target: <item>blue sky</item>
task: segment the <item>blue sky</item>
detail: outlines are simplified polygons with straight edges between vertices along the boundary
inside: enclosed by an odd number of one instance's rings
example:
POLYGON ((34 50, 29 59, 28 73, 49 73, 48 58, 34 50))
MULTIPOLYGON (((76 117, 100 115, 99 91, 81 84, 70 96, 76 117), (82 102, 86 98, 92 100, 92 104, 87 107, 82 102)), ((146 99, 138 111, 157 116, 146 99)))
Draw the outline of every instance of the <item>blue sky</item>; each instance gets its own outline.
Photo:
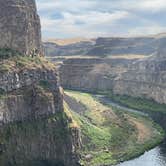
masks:
POLYGON ((36 0, 39 14, 41 19, 42 29, 42 34, 43 38, 62 38, 85 37, 90 38, 102 36, 133 36, 153 34, 157 33, 166 32, 166 0, 36 0))

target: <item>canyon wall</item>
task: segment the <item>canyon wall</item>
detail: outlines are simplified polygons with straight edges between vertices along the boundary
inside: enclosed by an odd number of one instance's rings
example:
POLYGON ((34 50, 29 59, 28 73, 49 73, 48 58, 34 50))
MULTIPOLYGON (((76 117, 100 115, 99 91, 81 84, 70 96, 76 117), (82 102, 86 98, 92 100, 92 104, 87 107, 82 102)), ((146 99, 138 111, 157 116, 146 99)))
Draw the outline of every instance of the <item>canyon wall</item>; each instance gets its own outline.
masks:
POLYGON ((96 41, 96 43, 87 54, 90 55, 104 56, 109 55, 115 55, 128 54, 126 55, 134 54, 149 55, 155 52, 158 47, 159 38, 157 37, 148 37, 147 35, 147 37, 123 38, 98 38, 96 41))
POLYGON ((92 91, 96 91, 111 90, 113 87, 114 79, 121 73, 122 73, 127 70, 129 64, 133 62, 135 59, 134 60, 126 59, 110 59, 104 58, 106 59, 96 58, 73 58, 75 59, 71 59, 65 60, 59 70, 60 70, 60 79, 61 83, 64 88, 74 89, 92 91))
MULTIPOLYGON (((65 88, 82 90, 93 91, 112 91, 116 94, 125 95, 144 98, 151 99, 157 102, 166 104, 166 51, 165 47, 166 43, 166 39, 164 35, 156 36, 157 44, 153 49, 154 53, 150 56, 144 58, 138 59, 131 59, 119 58, 115 56, 112 58, 77 58, 65 60, 64 61, 60 68, 60 75, 62 84, 65 88)), ((116 40, 116 47, 122 48, 123 44, 127 46, 130 42, 133 46, 135 39, 132 43, 132 39, 126 39, 127 41, 116 40)), ((112 39, 108 39, 108 41, 105 39, 100 39, 99 43, 103 43, 103 40, 106 41, 104 45, 108 45, 110 48, 110 40, 112 41, 112 39)), ((140 38, 140 42, 144 39, 140 38)), ((139 51, 143 51, 140 47, 139 51)), ((150 40, 149 38, 145 40, 150 40)), ((139 43, 139 40, 136 42, 139 43)))
POLYGON ((166 35, 166 34, 162 33, 164 34, 159 34, 151 36, 137 37, 102 37, 95 39, 89 39, 89 41, 80 41, 70 44, 71 43, 67 43, 64 45, 60 45, 58 41, 46 41, 42 44, 45 50, 45 55, 48 56, 54 57, 55 56, 65 56, 78 55, 82 55, 86 56, 86 55, 103 57, 113 55, 150 55, 154 53, 158 50, 160 41, 162 37, 163 39, 166 35))
POLYGON ((77 149, 81 146, 79 129, 75 127, 71 127, 72 120, 65 111, 63 104, 63 91, 60 86, 56 66, 50 63, 42 57, 37 56, 42 54, 41 37, 40 20, 37 14, 35 2, 34 0, 0 0, 0 56, 0 135, 0 165, 5 166, 40 166, 44 165, 73 166, 78 165, 79 156, 77 154, 77 149), (12 52, 12 56, 10 56, 10 49, 12 52))
POLYGON ((35 1, 33 0, 0 0, 0 16, 1 14, 0 21, 0 48, 9 48, 17 51, 21 53, 22 54, 28 55, 35 54, 35 55, 42 54, 41 40, 40 21, 39 17, 37 13, 35 1))
MULTIPOLYGON (((54 65, 50 64, 45 60, 38 60, 38 63, 34 62, 29 67, 30 61, 22 67, 17 67, 17 62, 24 59, 18 57, 18 59, 10 60, 4 60, 2 65, 12 65, 10 70, 1 72, 0 81, 1 79, 0 92, 0 165, 8 166, 9 165, 15 166, 26 165, 30 165, 34 166, 39 165, 45 165, 50 164, 66 166, 71 165, 77 165, 78 159, 76 151, 80 146, 80 137, 78 128, 69 128, 69 119, 63 108, 63 92, 59 85, 57 71, 54 65)), ((31 60, 36 61, 32 57, 31 60)))
POLYGON ((71 44, 63 45, 59 45, 55 43, 51 42, 44 42, 43 44, 45 55, 50 57, 51 55, 51 57, 58 56, 62 56, 79 55, 86 55, 87 53, 91 48, 94 44, 94 42, 92 41, 79 41, 81 42, 71 44))
POLYGON ((65 60, 60 68, 60 73, 61 83, 64 88, 80 90, 93 91, 91 92, 100 91, 112 91, 116 94, 125 95, 150 99, 152 99, 157 102, 166 104, 166 58, 158 54, 149 57, 138 60, 114 59, 84 59, 71 59, 65 60))
POLYGON ((136 97, 142 97, 155 100, 156 101, 160 103, 166 103, 166 51, 165 46, 166 40, 165 38, 161 38, 159 43, 159 47, 155 54, 152 56, 135 62, 131 64, 129 69, 116 79, 115 78, 114 89, 114 93, 125 95, 128 95, 136 97))

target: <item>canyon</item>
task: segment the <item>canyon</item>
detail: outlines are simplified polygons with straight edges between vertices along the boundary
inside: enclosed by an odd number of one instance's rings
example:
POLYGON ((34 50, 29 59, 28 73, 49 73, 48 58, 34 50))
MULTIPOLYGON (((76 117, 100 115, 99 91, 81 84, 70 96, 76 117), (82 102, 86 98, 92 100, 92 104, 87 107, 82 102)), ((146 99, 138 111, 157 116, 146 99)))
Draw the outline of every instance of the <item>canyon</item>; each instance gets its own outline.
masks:
POLYGON ((60 71, 61 83, 65 88, 78 89, 90 91, 109 91, 115 94, 126 95, 136 97, 140 97, 155 101, 161 103, 166 103, 166 93, 165 85, 166 81, 165 78, 166 70, 165 66, 166 66, 165 60, 166 56, 165 43, 165 38, 163 35, 158 38, 158 43, 157 47, 153 50, 151 55, 145 56, 132 55, 124 54, 118 55, 114 55, 107 57, 102 57, 103 55, 96 57, 92 57, 78 56, 71 58, 63 59, 63 63, 59 69, 60 71))
POLYGON ((159 45, 161 38, 165 38, 166 34, 162 33, 160 34, 148 36, 138 37, 103 37, 91 39, 83 39, 77 38, 70 40, 69 38, 66 42, 66 39, 62 39, 56 40, 55 39, 49 40, 44 40, 43 45, 45 51, 45 55, 50 57, 59 56, 64 56, 81 55, 86 57, 87 56, 96 56, 103 57, 113 55, 142 55, 146 55, 146 56, 150 55, 155 52, 159 47, 159 45))
POLYGON ((92 166, 116 164, 139 155, 161 143, 164 138, 164 133, 163 129, 146 116, 127 112, 123 109, 119 109, 111 105, 103 104, 99 99, 101 96, 80 92, 80 90, 96 93, 112 93, 115 95, 124 95, 149 99, 162 104, 166 104, 166 95, 165 90, 166 77, 165 34, 145 37, 127 38, 105 38, 91 39, 51 40, 41 43, 41 30, 40 19, 37 12, 35 0, 0 0, 0 68, 0 165, 7 166, 92 166), (79 90, 79 91, 72 91, 70 89, 79 90), (43 57, 45 53, 47 58, 43 57), (55 63, 50 62, 51 59, 55 63), (70 90, 63 90, 63 88, 70 90))

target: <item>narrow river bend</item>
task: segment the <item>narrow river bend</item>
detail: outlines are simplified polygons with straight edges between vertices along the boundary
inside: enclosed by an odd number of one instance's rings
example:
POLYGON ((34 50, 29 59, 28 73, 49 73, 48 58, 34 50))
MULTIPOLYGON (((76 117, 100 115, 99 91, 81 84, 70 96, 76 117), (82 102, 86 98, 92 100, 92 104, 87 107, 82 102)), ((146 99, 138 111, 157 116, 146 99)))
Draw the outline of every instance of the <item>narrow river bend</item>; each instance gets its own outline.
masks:
MULTIPOLYGON (((116 166, 166 166, 166 138, 165 141, 159 146, 149 151, 144 153, 144 154, 139 157, 132 160, 121 163, 116 166)), ((158 113, 146 114, 140 111, 132 109, 130 109, 124 106, 120 105, 119 104, 112 101, 107 97, 102 95, 96 95, 94 96, 104 104, 111 105, 115 107, 120 108, 126 111, 131 112, 138 113, 145 116, 150 116, 155 122, 159 124, 166 130, 166 113, 164 116, 163 113, 158 113)))

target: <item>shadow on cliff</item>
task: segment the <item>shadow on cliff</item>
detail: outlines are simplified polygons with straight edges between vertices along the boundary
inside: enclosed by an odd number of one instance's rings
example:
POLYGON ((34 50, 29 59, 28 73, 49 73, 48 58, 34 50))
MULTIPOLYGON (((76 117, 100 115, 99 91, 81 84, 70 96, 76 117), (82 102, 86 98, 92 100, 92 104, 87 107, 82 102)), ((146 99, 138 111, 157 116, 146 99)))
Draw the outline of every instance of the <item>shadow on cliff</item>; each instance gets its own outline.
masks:
POLYGON ((39 160, 37 161, 33 161, 29 163, 31 166, 65 166, 63 162, 61 161, 57 161, 59 160, 55 161, 43 160, 39 160))

